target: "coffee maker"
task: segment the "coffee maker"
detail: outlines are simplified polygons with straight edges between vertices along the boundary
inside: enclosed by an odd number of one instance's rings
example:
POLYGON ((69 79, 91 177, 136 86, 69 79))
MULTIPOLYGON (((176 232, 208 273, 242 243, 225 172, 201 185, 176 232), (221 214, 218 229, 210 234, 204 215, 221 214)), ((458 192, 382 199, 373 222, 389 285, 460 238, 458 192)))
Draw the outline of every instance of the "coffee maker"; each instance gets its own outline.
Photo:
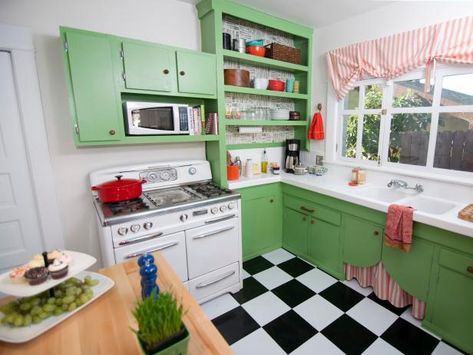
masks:
POLYGON ((300 161, 300 140, 298 139, 287 139, 286 142, 286 152, 285 167, 285 171, 289 173, 294 173, 294 167, 298 165, 300 161))

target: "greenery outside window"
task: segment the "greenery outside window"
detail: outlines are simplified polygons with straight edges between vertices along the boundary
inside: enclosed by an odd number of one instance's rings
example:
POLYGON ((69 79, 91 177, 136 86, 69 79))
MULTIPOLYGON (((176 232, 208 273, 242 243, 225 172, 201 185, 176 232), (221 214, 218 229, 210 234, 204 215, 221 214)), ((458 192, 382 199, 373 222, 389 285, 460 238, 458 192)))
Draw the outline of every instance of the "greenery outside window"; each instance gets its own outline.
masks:
POLYGON ((436 70, 435 80, 431 84, 429 92, 424 92, 424 84, 423 71, 414 72, 389 82, 379 79, 371 79, 358 82, 355 88, 350 91, 342 102, 338 103, 339 131, 336 147, 338 158, 345 161, 396 167, 403 166, 416 170, 447 174, 466 174, 471 177, 473 170, 473 67, 444 66, 436 70))

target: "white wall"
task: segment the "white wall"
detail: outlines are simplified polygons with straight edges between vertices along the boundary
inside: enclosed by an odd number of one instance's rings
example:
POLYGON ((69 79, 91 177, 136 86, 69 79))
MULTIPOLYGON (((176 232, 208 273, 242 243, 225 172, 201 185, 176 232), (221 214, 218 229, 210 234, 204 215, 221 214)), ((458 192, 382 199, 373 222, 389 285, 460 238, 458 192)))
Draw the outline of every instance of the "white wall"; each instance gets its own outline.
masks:
POLYGON ((73 143, 70 117, 59 33, 59 26, 63 25, 167 44, 192 49, 200 49, 200 31, 198 18, 193 5, 173 0, 81 0, 0 0, 0 22, 10 24, 30 27, 34 38, 39 79, 50 153, 57 189, 58 203, 63 223, 66 248, 87 252, 99 258, 100 253, 95 221, 95 216, 88 187, 88 173, 93 170, 109 166, 156 160, 183 159, 205 159, 205 148, 203 143, 171 145, 153 145, 95 148, 76 148, 73 143))
MULTIPOLYGON (((454 18, 466 16, 473 14, 473 2, 444 1, 440 2, 418 2, 402 1, 349 19, 332 25, 315 30, 314 46, 315 50, 313 62, 313 106, 320 102, 326 106, 327 100, 328 77, 326 63, 326 53, 330 50, 363 41, 370 40, 444 21, 454 18)), ((324 142, 313 141, 311 152, 324 153, 324 142)), ((325 128, 334 117, 326 117, 326 108, 323 108, 325 128)))

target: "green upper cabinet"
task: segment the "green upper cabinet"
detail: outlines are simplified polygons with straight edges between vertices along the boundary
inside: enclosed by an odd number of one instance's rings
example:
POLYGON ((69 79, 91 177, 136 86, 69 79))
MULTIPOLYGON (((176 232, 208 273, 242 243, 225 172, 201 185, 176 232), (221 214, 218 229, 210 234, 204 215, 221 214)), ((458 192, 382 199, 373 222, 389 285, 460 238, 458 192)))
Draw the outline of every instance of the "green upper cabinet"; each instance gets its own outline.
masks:
POLYGON ((216 95, 216 59, 215 55, 203 53, 184 51, 177 50, 176 52, 178 81, 178 89, 180 93, 185 93, 211 95, 216 95))
POLYGON ((344 215, 343 220, 343 260, 345 263, 361 267, 364 267, 376 265, 381 259, 381 254, 383 242, 383 228, 380 226, 370 221, 348 215, 344 215))
POLYGON ((148 90, 152 91, 171 92, 177 91, 176 74, 176 67, 173 49, 163 46, 145 43, 129 41, 125 41, 122 43, 125 86, 127 89, 148 90))
POLYGON ((83 33, 79 31, 62 32, 65 49, 67 83, 72 94, 69 101, 73 115, 74 132, 76 142, 116 141, 120 139, 119 108, 118 98, 116 93, 112 59, 111 43, 108 36, 87 32, 83 33))

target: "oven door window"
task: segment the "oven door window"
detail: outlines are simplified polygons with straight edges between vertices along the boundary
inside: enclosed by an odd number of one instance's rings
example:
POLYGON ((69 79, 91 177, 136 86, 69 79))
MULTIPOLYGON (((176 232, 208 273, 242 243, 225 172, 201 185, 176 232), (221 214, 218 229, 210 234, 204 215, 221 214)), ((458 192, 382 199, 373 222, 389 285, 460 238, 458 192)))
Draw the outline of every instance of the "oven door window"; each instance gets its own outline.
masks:
POLYGON ((132 111, 132 123, 134 127, 146 128, 150 129, 166 131, 174 131, 175 129, 174 124, 173 109, 170 105, 166 107, 158 107, 138 109, 132 111))

